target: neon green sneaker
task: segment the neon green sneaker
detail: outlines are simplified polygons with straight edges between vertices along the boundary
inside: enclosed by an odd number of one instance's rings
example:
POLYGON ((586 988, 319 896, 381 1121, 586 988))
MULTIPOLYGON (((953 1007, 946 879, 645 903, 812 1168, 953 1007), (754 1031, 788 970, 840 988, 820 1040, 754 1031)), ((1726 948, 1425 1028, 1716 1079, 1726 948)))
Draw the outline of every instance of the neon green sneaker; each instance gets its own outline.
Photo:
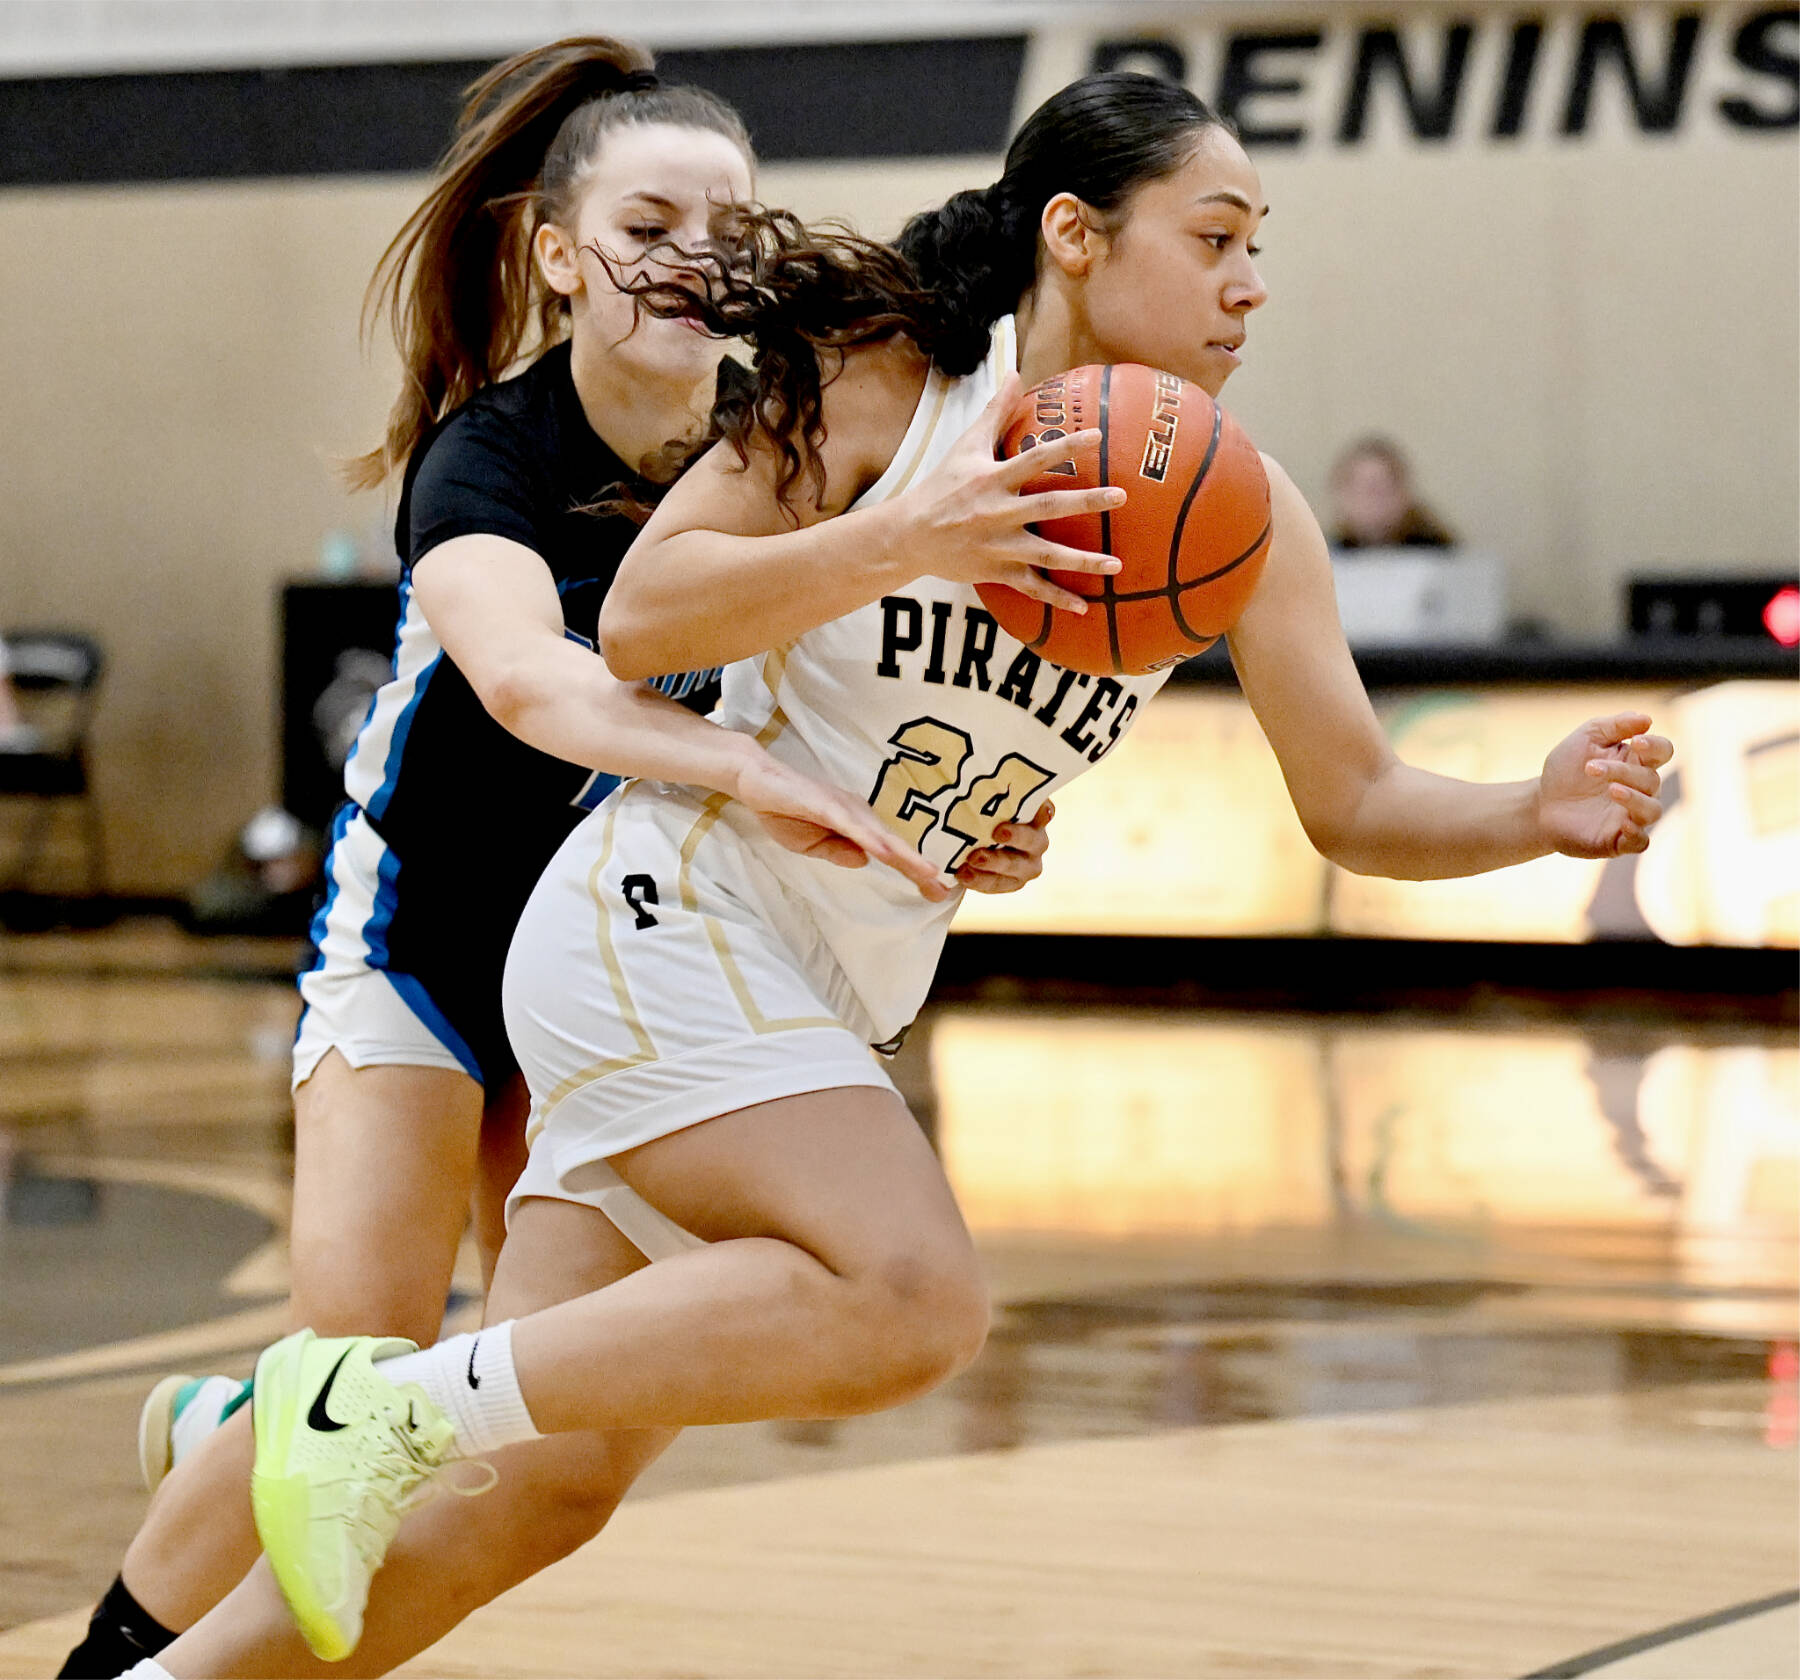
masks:
POLYGON ((360 1640, 370 1581, 382 1563, 410 1498, 441 1466, 455 1437, 450 1423, 417 1385, 396 1386, 371 1368, 374 1360, 416 1351, 411 1341, 366 1337, 318 1339, 304 1329, 267 1349, 257 1363, 252 1401, 255 1450, 251 1487, 255 1525, 275 1577, 306 1643, 323 1661, 343 1660, 360 1640))

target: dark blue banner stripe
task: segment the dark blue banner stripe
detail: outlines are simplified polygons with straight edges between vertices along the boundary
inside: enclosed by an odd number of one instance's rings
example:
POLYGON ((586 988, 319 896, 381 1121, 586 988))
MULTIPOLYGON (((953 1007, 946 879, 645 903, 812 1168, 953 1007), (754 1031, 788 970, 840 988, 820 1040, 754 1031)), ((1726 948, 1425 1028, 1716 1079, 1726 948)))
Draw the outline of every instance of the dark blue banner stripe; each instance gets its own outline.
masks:
MULTIPOLYGON (((0 187, 403 173, 426 171, 444 149, 462 90, 491 64, 490 59, 254 69, 0 79, 0 187)), ((786 44, 667 52, 658 61, 664 78, 709 87, 740 109, 762 156, 769 160, 924 157, 1001 152, 1007 142, 1027 40, 1014 36, 912 41, 786 44)))

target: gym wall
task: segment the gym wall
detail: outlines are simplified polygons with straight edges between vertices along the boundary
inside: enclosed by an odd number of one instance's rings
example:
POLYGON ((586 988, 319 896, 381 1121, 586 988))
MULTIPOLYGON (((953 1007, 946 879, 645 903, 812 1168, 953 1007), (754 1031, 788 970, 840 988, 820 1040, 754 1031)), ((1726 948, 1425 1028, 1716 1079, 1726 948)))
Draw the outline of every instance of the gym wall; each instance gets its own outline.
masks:
MULTIPOLYGON (((362 287, 386 240, 416 201, 454 91, 477 64, 562 27, 633 28, 654 45, 675 44, 670 69, 741 100, 766 156, 764 197, 892 232, 910 211, 994 177, 1010 126, 1065 81, 1101 63, 1158 70, 1235 108, 1274 208, 1263 234, 1270 299, 1226 399, 1322 508, 1333 452, 1352 435, 1394 435, 1414 456, 1423 494, 1470 540, 1508 557, 1514 610, 1570 637, 1606 639, 1623 623, 1622 580, 1634 571, 1777 570, 1793 565, 1800 492, 1800 13, 1788 5, 921 7, 935 40, 659 42, 655 7, 560 6, 544 31, 476 42, 383 39, 361 63, 307 41, 180 43, 178 63, 143 51, 59 59, 0 40, 0 624, 74 624, 97 632, 114 661, 101 715, 97 768, 120 891, 178 891, 276 789, 276 591, 344 531, 370 555, 389 547, 382 497, 348 497, 331 458, 377 436, 393 388, 387 349, 365 358, 356 338, 362 287), (952 10, 986 33, 945 35, 952 10)), ((794 35, 817 11, 775 6, 765 26, 794 35)))

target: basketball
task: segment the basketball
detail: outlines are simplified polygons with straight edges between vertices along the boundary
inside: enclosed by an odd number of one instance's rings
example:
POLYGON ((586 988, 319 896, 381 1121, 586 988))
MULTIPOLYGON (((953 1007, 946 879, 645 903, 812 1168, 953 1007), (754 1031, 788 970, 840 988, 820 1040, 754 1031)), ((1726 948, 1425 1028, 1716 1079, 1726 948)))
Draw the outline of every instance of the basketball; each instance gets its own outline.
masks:
POLYGON ((1042 441, 1096 427, 1100 438, 1073 460, 1028 482, 1020 493, 1114 485, 1129 493, 1123 508, 1046 522, 1037 529, 1046 539, 1082 550, 1110 553, 1124 564, 1113 576, 1050 572, 1056 583, 1095 602, 1085 615, 1052 608, 1004 585, 981 583, 978 593, 1003 628, 1056 665, 1095 675, 1143 674, 1200 652, 1232 627, 1250 597, 1266 560, 1271 532, 1270 490, 1260 456, 1240 427, 1200 386, 1142 364, 1080 366, 1026 391, 1002 432, 1001 456, 1008 459, 1042 441))

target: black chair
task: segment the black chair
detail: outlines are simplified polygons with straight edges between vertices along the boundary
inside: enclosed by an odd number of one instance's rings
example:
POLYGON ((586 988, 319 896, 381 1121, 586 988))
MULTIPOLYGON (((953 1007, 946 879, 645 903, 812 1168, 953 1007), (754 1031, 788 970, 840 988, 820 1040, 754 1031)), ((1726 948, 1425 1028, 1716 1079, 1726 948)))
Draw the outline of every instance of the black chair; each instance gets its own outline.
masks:
POLYGON ((22 630, 0 632, 10 682, 31 737, 21 744, 0 744, 0 798, 34 801, 16 865, 4 883, 4 891, 23 891, 39 864, 58 803, 71 800, 80 802, 88 892, 99 893, 104 878, 104 851, 99 812, 90 787, 87 741, 105 659, 94 639, 76 632, 22 630))

